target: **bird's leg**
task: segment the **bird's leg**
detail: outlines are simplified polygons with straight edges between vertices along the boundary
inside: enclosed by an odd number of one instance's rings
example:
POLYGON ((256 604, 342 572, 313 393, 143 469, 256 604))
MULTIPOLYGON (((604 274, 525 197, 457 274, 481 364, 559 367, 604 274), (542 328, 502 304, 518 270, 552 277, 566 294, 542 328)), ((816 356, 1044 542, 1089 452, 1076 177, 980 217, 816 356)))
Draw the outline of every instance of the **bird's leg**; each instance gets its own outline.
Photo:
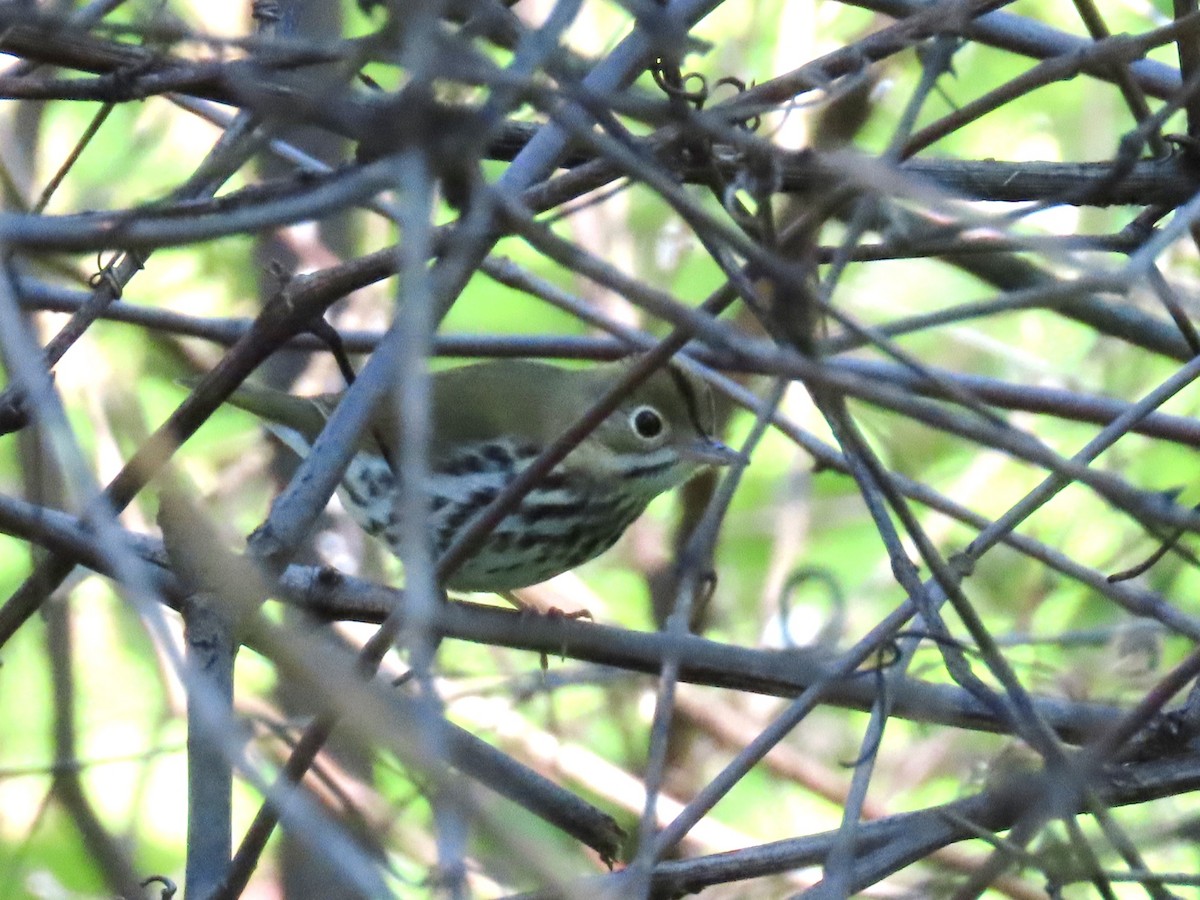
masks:
POLYGON ((568 612, 555 606, 551 606, 543 611, 538 607, 518 598, 513 590, 495 592, 497 595, 513 606, 523 615, 544 615, 550 618, 555 618, 567 620, 576 620, 585 618, 594 622, 594 617, 587 608, 568 612))

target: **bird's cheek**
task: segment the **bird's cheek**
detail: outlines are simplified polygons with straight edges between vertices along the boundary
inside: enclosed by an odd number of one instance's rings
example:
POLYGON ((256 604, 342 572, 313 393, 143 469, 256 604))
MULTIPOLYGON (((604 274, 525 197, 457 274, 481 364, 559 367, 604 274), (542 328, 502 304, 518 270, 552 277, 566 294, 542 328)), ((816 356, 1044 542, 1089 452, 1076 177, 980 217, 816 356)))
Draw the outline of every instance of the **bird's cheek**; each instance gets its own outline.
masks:
POLYGON ((571 469, 588 473, 593 476, 608 477, 619 471, 618 459, 616 454, 606 447, 592 442, 585 442, 570 453, 564 462, 564 466, 571 469))

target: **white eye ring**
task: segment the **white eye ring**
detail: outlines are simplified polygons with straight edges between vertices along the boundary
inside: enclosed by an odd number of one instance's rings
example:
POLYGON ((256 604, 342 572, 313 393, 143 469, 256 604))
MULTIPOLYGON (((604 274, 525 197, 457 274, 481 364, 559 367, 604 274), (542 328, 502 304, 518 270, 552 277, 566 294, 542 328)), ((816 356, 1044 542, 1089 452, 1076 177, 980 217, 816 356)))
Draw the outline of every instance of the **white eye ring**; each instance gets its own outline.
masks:
POLYGON ((665 429, 665 423, 661 413, 651 406, 644 405, 636 408, 629 415, 629 424, 636 435, 644 440, 653 440, 661 435, 665 429))

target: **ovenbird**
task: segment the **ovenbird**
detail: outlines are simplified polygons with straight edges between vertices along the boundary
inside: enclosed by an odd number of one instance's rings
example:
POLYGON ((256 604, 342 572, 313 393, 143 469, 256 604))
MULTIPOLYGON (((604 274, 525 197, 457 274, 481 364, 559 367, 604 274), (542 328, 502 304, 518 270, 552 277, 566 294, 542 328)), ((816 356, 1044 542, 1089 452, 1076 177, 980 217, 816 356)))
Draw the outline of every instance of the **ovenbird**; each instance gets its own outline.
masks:
MULTIPOLYGON (((654 373, 562 461, 495 528, 481 548, 450 577, 447 587, 458 590, 500 592, 542 581, 591 559, 610 547, 655 496, 682 483, 705 466, 728 464, 742 457, 713 437, 714 401, 708 385, 674 366, 654 373)), ((572 370, 530 360, 496 360, 435 372, 431 377, 430 521, 427 528, 435 555, 440 555, 483 508, 626 371, 624 362, 572 370)), ((398 420, 387 402, 374 415, 338 488, 339 497, 355 522, 398 554, 400 531, 395 509, 399 483, 391 465, 398 459, 398 420)), ((269 429, 301 456, 305 456, 341 394, 302 397, 247 384, 232 395, 229 402, 262 418, 269 429)))

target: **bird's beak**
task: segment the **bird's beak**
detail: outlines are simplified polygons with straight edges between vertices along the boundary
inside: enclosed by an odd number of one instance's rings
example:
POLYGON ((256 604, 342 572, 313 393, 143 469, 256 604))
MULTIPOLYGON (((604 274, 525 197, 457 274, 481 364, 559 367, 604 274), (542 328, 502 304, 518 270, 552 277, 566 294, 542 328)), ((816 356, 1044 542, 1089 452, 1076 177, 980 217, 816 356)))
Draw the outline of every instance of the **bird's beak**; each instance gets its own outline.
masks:
POLYGON ((738 464, 745 464, 749 461, 746 456, 740 452, 713 438, 705 436, 698 438, 680 449, 680 455, 685 459, 700 465, 720 466, 738 464))

